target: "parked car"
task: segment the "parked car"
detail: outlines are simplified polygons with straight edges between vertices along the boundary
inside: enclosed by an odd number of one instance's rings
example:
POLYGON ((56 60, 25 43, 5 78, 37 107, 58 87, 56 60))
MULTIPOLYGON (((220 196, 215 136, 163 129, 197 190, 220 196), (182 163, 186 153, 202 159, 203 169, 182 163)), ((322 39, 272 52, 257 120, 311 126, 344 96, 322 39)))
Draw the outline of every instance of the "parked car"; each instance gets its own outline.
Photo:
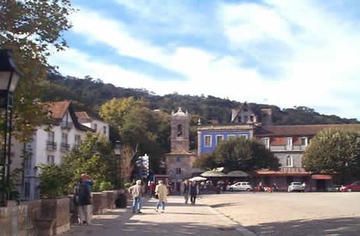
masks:
POLYGON ((329 192, 339 192, 341 188, 341 185, 332 185, 328 187, 327 190, 329 192))
POLYGON ((340 191, 345 192, 360 191, 360 181, 356 181, 351 184, 341 186, 340 191))
POLYGON ((248 182, 237 182, 231 185, 227 186, 227 190, 232 191, 251 191, 253 189, 250 183, 248 182))
POLYGON ((300 191, 304 192, 305 190, 305 184, 300 182, 291 182, 289 186, 288 187, 288 192, 299 191, 300 193, 300 191))

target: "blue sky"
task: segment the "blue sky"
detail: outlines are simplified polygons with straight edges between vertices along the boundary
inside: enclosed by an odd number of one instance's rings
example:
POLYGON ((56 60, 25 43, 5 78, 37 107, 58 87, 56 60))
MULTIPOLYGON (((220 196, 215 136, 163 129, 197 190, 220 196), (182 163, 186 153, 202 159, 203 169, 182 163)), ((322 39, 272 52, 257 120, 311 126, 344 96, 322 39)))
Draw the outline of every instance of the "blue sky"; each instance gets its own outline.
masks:
POLYGON ((360 1, 324 1, 304 0, 294 1, 272 0, 255 1, 185 0, 74 0, 73 5, 79 10, 71 16, 73 28, 65 34, 69 47, 66 51, 55 53, 50 57, 50 63, 59 66, 59 71, 66 75, 82 77, 89 75, 117 86, 133 88, 144 88, 161 95, 176 92, 181 94, 202 95, 210 95, 241 101, 272 104, 282 107, 307 106, 325 114, 334 114, 348 118, 360 118, 360 30, 360 1))

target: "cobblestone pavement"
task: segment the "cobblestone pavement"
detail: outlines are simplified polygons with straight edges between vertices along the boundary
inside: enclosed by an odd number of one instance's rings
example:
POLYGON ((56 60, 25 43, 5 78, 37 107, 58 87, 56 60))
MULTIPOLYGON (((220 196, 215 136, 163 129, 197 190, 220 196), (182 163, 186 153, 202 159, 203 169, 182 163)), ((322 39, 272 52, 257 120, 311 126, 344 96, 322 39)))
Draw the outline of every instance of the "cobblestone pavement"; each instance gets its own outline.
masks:
POLYGON ((145 203, 141 214, 132 214, 129 209, 118 209, 110 211, 103 215, 94 216, 93 225, 85 226, 72 226, 71 230, 62 236, 91 236, 96 235, 107 236, 120 235, 125 236, 129 235, 134 236, 140 235, 143 236, 147 235, 151 236, 166 235, 173 236, 184 235, 229 236, 254 235, 239 225, 210 207, 202 204, 200 199, 197 205, 193 206, 184 204, 181 196, 171 196, 168 200, 168 204, 165 213, 157 213, 154 208, 155 204, 155 199, 151 199, 145 203))
POLYGON ((282 235, 302 236, 335 235, 357 236, 360 235, 360 193, 227 193, 216 195, 205 195, 202 200, 203 203, 211 206, 217 211, 243 226, 257 235, 269 235, 273 236, 282 235))

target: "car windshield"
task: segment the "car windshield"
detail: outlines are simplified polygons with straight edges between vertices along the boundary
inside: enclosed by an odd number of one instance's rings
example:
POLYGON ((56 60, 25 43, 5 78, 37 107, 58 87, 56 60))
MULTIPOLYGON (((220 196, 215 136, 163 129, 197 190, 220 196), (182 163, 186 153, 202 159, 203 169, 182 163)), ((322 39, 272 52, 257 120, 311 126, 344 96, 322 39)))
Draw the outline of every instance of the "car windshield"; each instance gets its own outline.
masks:
POLYGON ((301 185, 301 183, 299 182, 293 182, 292 185, 301 185))

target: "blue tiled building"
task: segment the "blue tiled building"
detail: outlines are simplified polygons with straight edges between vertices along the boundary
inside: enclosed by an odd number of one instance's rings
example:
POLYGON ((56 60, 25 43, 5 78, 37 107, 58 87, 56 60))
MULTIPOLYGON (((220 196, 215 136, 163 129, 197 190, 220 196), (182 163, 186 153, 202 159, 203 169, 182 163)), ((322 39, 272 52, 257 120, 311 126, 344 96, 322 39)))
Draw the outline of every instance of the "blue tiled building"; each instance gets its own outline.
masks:
POLYGON ((253 136, 254 130, 254 124, 238 124, 240 125, 233 124, 230 125, 214 125, 199 127, 198 130, 198 156, 205 154, 212 153, 216 148, 220 142, 224 140, 228 140, 233 138, 244 137, 250 140, 253 136))

